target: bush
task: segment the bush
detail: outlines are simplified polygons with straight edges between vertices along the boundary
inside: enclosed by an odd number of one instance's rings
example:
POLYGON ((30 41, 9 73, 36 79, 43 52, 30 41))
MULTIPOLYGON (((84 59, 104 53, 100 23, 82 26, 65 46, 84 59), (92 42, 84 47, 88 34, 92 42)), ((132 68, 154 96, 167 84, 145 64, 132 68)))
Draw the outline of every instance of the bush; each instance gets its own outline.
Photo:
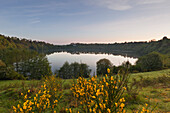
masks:
POLYGON ((150 71, 159 70, 163 68, 163 62, 161 54, 160 54, 156 52, 151 52, 153 53, 150 53, 144 56, 139 58, 137 62, 137 65, 139 65, 142 71, 150 71))

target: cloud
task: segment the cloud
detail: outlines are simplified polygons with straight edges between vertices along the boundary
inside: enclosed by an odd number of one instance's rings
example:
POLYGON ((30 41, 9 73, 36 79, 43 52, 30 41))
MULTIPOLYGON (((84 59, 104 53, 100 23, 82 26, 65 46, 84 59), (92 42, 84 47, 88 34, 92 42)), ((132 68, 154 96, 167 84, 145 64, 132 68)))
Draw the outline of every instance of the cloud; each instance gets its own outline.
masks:
POLYGON ((113 10, 127 10, 131 8, 132 8, 128 1, 130 0, 91 0, 91 2, 93 5, 97 5, 103 7, 113 10))
POLYGON ((58 15, 63 16, 72 16, 83 15, 87 15, 93 13, 89 11, 85 11, 87 12, 77 12, 65 13, 61 13, 58 15))
POLYGON ((163 3, 169 0, 89 0, 88 2, 93 5, 96 5, 102 7, 108 8, 108 9, 121 11, 128 10, 138 5, 143 5, 152 4, 163 3))
POLYGON ((40 19, 38 18, 33 18, 28 20, 31 22, 29 23, 33 24, 40 23, 40 19))
POLYGON ((166 2, 168 0, 138 0, 137 3, 138 4, 140 5, 153 4, 166 2))
POLYGON ((32 21, 31 24, 35 24, 41 22, 38 20, 34 21, 32 21))

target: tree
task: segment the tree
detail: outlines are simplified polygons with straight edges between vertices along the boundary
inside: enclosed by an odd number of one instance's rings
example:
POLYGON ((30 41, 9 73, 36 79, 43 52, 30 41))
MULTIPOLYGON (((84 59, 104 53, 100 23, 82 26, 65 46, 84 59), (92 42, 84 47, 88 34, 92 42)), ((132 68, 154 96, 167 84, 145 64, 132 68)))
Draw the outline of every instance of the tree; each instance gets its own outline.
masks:
POLYGON ((160 54, 156 52, 151 52, 153 53, 150 53, 144 56, 139 58, 137 62, 137 65, 139 65, 142 71, 146 71, 159 70, 163 68, 163 62, 161 54, 160 54))
POLYGON ((111 70, 112 66, 112 62, 111 64, 110 60, 103 58, 105 59, 100 59, 97 63, 97 75, 102 75, 107 74, 107 68, 110 68, 111 70))
POLYGON ((64 79, 68 79, 71 78, 71 71, 70 66, 68 62, 65 62, 61 68, 59 69, 58 73, 59 75, 58 76, 64 79))
POLYGON ((86 64, 82 63, 80 65, 80 75, 78 75, 86 78, 88 78, 91 72, 91 69, 87 68, 90 67, 86 64))
POLYGON ((91 70, 87 67, 90 67, 86 64, 82 63, 80 64, 76 62, 70 64, 67 62, 65 62, 62 67, 58 70, 58 75, 56 75, 64 79, 77 78, 80 76, 85 77, 89 77, 91 70))
POLYGON ((41 79, 41 77, 49 76, 52 75, 51 66, 50 66, 48 61, 46 57, 42 55, 39 55, 35 57, 30 59, 23 62, 21 62, 19 63, 19 67, 18 71, 19 73, 25 75, 23 76, 28 77, 28 79, 41 79))

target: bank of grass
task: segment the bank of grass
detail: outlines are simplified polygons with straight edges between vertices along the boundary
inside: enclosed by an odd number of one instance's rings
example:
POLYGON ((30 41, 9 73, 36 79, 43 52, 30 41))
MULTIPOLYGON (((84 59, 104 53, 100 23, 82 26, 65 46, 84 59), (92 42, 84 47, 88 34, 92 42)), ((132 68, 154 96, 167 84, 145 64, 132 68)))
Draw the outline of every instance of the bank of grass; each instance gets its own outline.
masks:
MULTIPOLYGON (((138 93, 135 100, 132 99, 127 96, 126 97, 127 93, 125 95, 126 98, 129 99, 127 103, 127 110, 128 112, 132 112, 140 107, 142 107, 141 105, 149 102, 150 106, 155 107, 156 103, 158 103, 158 104, 155 109, 155 111, 160 112, 170 112, 170 83, 168 82, 165 84, 159 83, 159 79, 158 82, 154 82, 157 84, 153 84, 146 86, 148 87, 141 87, 137 89, 139 91, 135 91, 138 93)), ((21 92, 25 92, 29 89, 31 89, 31 93, 33 94, 37 93, 37 90, 36 89, 40 87, 42 83, 42 81, 34 80, 9 80, 7 81, 0 81, 0 113, 7 113, 11 112, 12 105, 14 105, 20 101, 20 96, 19 96, 21 92)), ((149 80, 157 80, 158 77, 167 76, 165 77, 170 77, 170 69, 165 69, 167 70, 155 71, 151 72, 139 73, 131 74, 130 77, 130 82, 132 82, 134 77, 136 79, 139 81, 141 81, 141 77, 139 76, 142 76, 144 80, 148 77, 151 79, 149 80)), ((68 80, 63 80, 63 85, 62 85, 64 90, 63 93, 63 97, 61 103, 61 107, 69 104, 70 106, 74 106, 75 103, 73 103, 72 98, 73 100, 72 95, 70 89, 71 85, 72 87, 73 79, 66 79, 68 80)), ((153 81, 149 81, 147 82, 151 82, 153 81)))

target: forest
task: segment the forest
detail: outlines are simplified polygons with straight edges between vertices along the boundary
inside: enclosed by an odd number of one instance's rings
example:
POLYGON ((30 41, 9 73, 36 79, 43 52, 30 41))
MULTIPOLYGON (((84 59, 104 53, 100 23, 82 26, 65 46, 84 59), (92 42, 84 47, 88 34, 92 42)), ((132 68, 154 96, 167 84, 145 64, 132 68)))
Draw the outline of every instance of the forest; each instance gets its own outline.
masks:
POLYGON ((17 49, 23 48, 31 50, 34 50, 38 52, 44 53, 48 53, 55 52, 64 51, 72 53, 101 53, 118 54, 129 55, 133 56, 137 56, 137 57, 145 55, 154 51, 157 52, 164 54, 170 54, 170 49, 169 47, 170 43, 170 39, 165 36, 161 39, 157 41, 152 41, 146 42, 148 41, 131 42, 117 43, 100 44, 96 43, 92 44, 78 43, 73 43, 66 45, 56 45, 40 41, 34 41, 23 38, 11 37, 0 35, 0 50, 5 49, 19 48, 17 49))

